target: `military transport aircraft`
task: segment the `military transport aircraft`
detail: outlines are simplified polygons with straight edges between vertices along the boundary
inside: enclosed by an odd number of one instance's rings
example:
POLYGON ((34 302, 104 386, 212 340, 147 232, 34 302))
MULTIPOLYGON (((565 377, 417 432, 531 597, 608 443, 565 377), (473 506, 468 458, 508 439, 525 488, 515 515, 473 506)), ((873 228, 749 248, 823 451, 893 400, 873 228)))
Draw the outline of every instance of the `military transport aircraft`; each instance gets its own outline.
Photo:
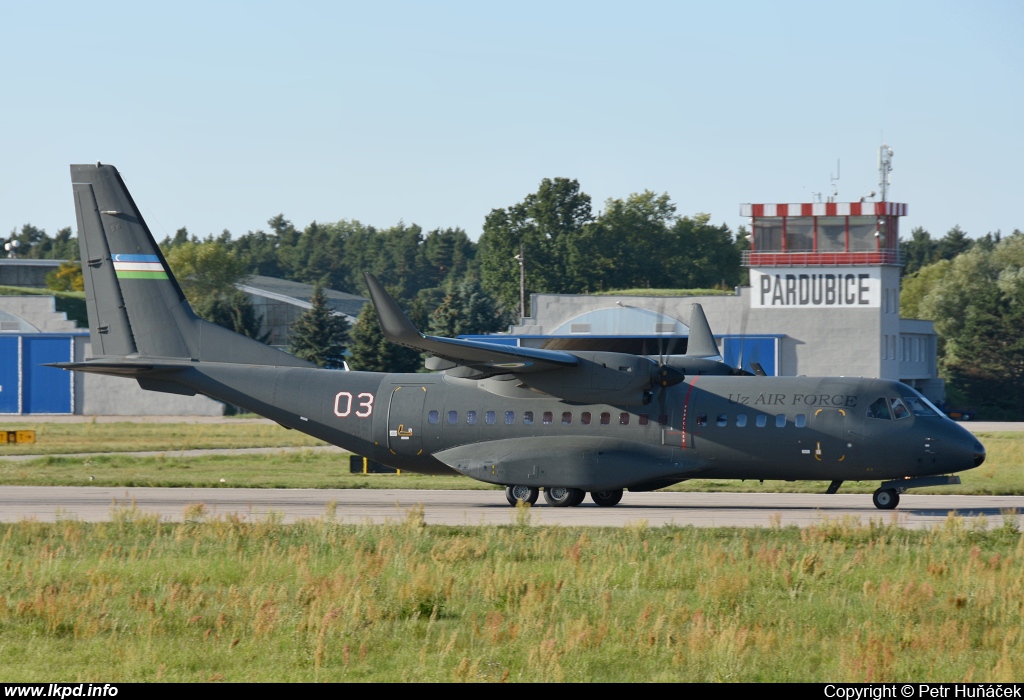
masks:
POLYGON ((694 305, 686 354, 657 358, 610 352, 543 350, 420 334, 374 276, 365 277, 386 338, 427 354, 428 373, 408 374, 326 370, 195 316, 115 167, 108 165, 71 165, 93 358, 55 365, 66 369, 135 378, 143 389, 187 395, 202 394, 233 404, 383 464, 412 472, 463 475, 505 487, 509 503, 535 503, 541 491, 550 506, 577 506, 588 493, 598 506, 616 506, 625 491, 651 491, 693 478, 830 481, 827 493, 835 493, 845 480, 882 480, 872 499, 880 509, 896 508, 900 493, 910 488, 960 482, 952 473, 976 467, 985 460, 984 446, 910 387, 896 381, 862 378, 769 377, 732 368, 723 362, 702 309, 694 305))

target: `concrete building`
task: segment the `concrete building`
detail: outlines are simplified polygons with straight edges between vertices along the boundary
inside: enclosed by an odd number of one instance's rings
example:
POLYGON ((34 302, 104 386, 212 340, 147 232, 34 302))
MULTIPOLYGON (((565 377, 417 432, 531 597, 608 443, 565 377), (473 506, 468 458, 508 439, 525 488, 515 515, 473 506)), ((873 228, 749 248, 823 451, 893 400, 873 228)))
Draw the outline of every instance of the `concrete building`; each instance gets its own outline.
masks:
POLYGON ((906 215, 907 205, 888 202, 827 203, 805 204, 744 204, 740 213, 751 220, 751 247, 742 260, 750 272, 750 285, 738 287, 731 295, 679 297, 531 294, 532 316, 512 328, 502 341, 535 347, 621 350, 653 355, 684 352, 692 303, 701 303, 728 363, 749 369, 752 362, 760 363, 768 374, 784 375, 876 377, 904 381, 935 401, 944 400, 944 382, 937 377, 936 336, 932 322, 899 318, 900 275, 899 218, 906 215))
POLYGON ((42 365, 53 362, 81 361, 92 354, 88 329, 80 329, 62 312, 56 311, 53 296, 0 296, 0 414, 159 415, 224 415, 224 404, 204 396, 192 397, 143 391, 134 379, 71 372, 42 365))
POLYGON ((12 286, 43 289, 47 288, 46 281, 46 276, 58 269, 64 260, 23 259, 0 259, 0 286, 12 286))

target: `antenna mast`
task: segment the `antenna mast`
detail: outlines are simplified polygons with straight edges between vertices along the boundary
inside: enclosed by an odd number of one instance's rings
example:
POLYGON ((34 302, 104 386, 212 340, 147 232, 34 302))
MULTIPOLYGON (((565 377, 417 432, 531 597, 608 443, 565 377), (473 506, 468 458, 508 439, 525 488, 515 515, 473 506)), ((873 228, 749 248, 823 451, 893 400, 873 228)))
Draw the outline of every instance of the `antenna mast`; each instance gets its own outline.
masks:
POLYGON ((881 196, 881 201, 887 201, 888 190, 891 185, 891 178, 893 150, 885 144, 882 144, 879 150, 878 162, 879 164, 879 185, 881 196))

